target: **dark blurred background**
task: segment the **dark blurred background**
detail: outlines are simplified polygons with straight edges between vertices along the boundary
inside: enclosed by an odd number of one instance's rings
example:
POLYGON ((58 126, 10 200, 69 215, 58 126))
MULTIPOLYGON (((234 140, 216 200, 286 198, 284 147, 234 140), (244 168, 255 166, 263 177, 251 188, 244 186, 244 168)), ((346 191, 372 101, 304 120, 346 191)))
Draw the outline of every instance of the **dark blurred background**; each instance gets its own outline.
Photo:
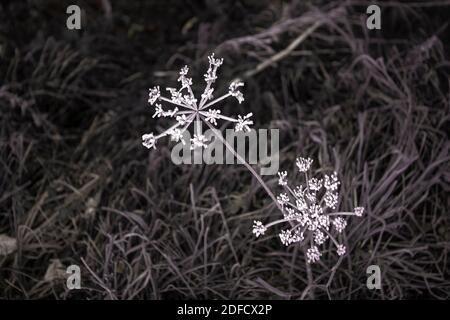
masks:
MULTIPOLYGON (((0 2, 0 298, 161 299, 259 299, 351 299, 450 298, 448 251, 450 247, 449 208, 450 203, 449 82, 450 1, 270 1, 266 0, 206 1, 87 1, 28 0, 0 2), (349 220, 345 241, 348 253, 339 264, 336 254, 325 254, 321 263, 312 266, 312 278, 308 279, 303 251, 297 246, 282 247, 274 231, 256 240, 251 233, 252 220, 270 221, 281 215, 252 176, 240 165, 174 165, 170 160, 170 143, 161 143, 151 153, 141 145, 141 134, 167 127, 166 123, 152 119, 153 110, 146 104, 149 86, 176 86, 177 71, 186 64, 190 65, 196 91, 200 91, 209 53, 225 59, 215 88, 223 88, 236 76, 245 80, 245 103, 222 106, 239 114, 254 112, 255 128, 280 128, 280 168, 293 173, 296 156, 310 156, 322 170, 337 170, 341 180, 341 209, 350 211, 357 203, 367 208, 365 218, 349 220), (284 58, 257 73, 256 66, 281 51, 317 22, 317 27, 284 58), (70 290, 65 286, 66 268, 74 263, 82 268, 82 290, 70 290), (382 30, 366 29, 366 7, 377 3, 382 9, 382 30), (66 29, 66 7, 75 3, 82 9, 81 30, 66 29), (366 267, 376 264, 382 271, 382 290, 368 290, 366 267)), ((263 177, 276 193, 277 178, 263 177)))

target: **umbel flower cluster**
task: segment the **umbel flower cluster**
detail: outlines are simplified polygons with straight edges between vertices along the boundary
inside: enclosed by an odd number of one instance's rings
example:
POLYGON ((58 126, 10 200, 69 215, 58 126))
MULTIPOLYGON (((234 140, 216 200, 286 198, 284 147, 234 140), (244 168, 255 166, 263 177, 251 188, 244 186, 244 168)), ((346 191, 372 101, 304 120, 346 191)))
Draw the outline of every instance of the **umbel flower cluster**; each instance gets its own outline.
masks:
POLYGON ((216 59, 213 54, 208 57, 209 63, 209 67, 207 71, 204 75, 206 86, 202 94, 200 99, 195 98, 192 88, 192 78, 188 77, 189 68, 186 66, 181 69, 178 80, 180 86, 178 89, 169 87, 165 90, 170 94, 170 98, 165 97, 161 94, 160 87, 156 86, 149 89, 149 96, 148 101, 155 109, 153 118, 172 118, 176 123, 158 135, 150 133, 142 135, 142 144, 148 148, 155 148, 157 140, 169 135, 172 141, 186 143, 183 139, 183 134, 194 121, 198 124, 194 130, 194 136, 191 140, 191 149, 198 147, 207 147, 207 138, 202 134, 201 125, 202 121, 210 126, 212 125, 217 126, 217 120, 223 120, 235 123, 235 131, 250 131, 250 126, 254 123, 251 119, 252 114, 250 113, 244 116, 238 114, 237 118, 222 115, 220 109, 211 107, 229 97, 235 97, 240 104, 245 100, 240 89, 244 84, 240 81, 233 81, 229 86, 228 93, 214 99, 214 89, 212 86, 217 78, 217 70, 223 64, 223 59, 216 59), (163 109, 161 102, 165 102, 171 104, 174 109, 163 109))
POLYGON ((298 158, 296 164, 300 173, 304 176, 305 184, 296 186, 293 188, 289 186, 286 171, 278 173, 279 179, 279 185, 283 187, 284 191, 277 198, 277 200, 283 210, 283 219, 271 222, 265 225, 260 221, 254 221, 253 232, 257 237, 264 234, 268 228, 283 223, 288 223, 290 227, 280 231, 279 236, 282 243, 287 246, 294 243, 298 243, 309 244, 306 254, 307 262, 312 263, 317 262, 320 258, 322 254, 318 247, 324 244, 327 240, 331 239, 336 248, 336 252, 340 256, 344 255, 346 251, 346 247, 336 239, 343 232, 347 225, 347 222, 344 216, 356 216, 361 217, 364 212, 364 207, 356 207, 353 212, 336 212, 338 201, 338 188, 340 183, 335 172, 330 175, 325 174, 321 179, 309 176, 310 170, 313 160, 309 158, 298 158))

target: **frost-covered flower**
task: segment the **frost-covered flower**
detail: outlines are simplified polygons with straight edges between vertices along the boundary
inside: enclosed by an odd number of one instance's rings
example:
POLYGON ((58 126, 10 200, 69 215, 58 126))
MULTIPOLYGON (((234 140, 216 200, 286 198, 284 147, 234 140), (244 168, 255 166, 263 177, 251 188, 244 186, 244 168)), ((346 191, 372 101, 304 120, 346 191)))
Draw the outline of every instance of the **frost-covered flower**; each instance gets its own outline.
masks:
POLYGON ((314 263, 320 260, 321 255, 322 255, 321 253, 316 246, 313 246, 308 249, 306 254, 307 258, 307 262, 310 263, 314 263))
POLYGON ((314 203, 315 203, 317 198, 316 197, 316 193, 314 192, 310 193, 312 192, 305 192, 305 196, 307 200, 308 198, 309 202, 314 203))
POLYGON ((189 78, 185 76, 188 74, 189 70, 188 66, 184 66, 180 71, 179 75, 178 82, 181 82, 182 88, 182 89, 186 88, 189 89, 192 84, 192 78, 189 78))
POLYGON ((313 161, 313 160, 309 158, 305 158, 299 157, 301 158, 297 158, 296 163, 297 166, 300 172, 307 172, 310 168, 313 161))
POLYGON ((325 174, 322 178, 314 177, 309 173, 312 162, 312 159, 306 158, 298 158, 296 162, 297 167, 304 177, 304 185, 298 185, 292 188, 288 185, 287 172, 285 171, 278 173, 278 184, 283 187, 283 191, 277 197, 277 201, 282 210, 283 218, 269 223, 265 225, 266 229, 281 223, 289 223, 291 228, 283 230, 279 233, 279 238, 284 245, 289 245, 293 243, 311 242, 313 246, 308 249, 307 256, 308 262, 312 263, 318 261, 321 255, 319 246, 324 245, 329 239, 336 246, 338 255, 345 255, 345 247, 336 240, 337 235, 343 232, 347 225, 347 221, 343 218, 346 216, 361 216, 364 210, 362 207, 357 207, 354 212, 335 212, 338 204, 338 187, 340 183, 336 171, 330 175, 325 174))
POLYGON ((218 59, 214 58, 214 53, 209 56, 208 55, 209 67, 205 75, 204 76, 206 82, 211 84, 214 83, 217 78, 216 72, 217 72, 218 67, 220 67, 223 63, 223 59, 218 59))
POLYGON ((312 178, 311 178, 308 183, 309 189, 315 191, 317 191, 321 189, 322 187, 323 181, 322 179, 312 178))
POLYGON ((235 131, 237 132, 241 131, 248 132, 250 131, 250 125, 253 125, 253 121, 249 119, 252 115, 252 113, 250 113, 243 117, 240 115, 238 115, 237 123, 236 123, 235 127, 235 131))
POLYGON ((282 171, 284 172, 278 172, 279 180, 278 184, 282 186, 288 185, 287 184, 287 171, 282 171))
POLYGON ((153 118, 158 117, 158 118, 162 116, 164 112, 162 108, 162 105, 160 104, 156 104, 155 108, 155 112, 152 117, 153 118))
POLYGON ((310 216, 314 218, 317 218, 323 214, 323 209, 320 205, 313 203, 311 203, 309 207, 310 216))
POLYGON ((341 217, 336 217, 338 218, 333 219, 332 223, 334 228, 335 228, 338 233, 340 233, 344 230, 347 225, 347 224, 346 220, 341 217))
POLYGON ((180 141, 184 144, 186 143, 183 139, 183 133, 188 129, 192 122, 199 121, 194 131, 194 137, 191 141, 191 149, 198 147, 207 147, 207 142, 202 132, 202 127, 201 123, 205 123, 208 127, 217 126, 217 121, 222 120, 235 123, 235 131, 250 131, 250 126, 254 122, 250 119, 253 114, 250 113, 244 116, 240 115, 233 117, 222 115, 220 110, 216 109, 211 109, 210 107, 229 97, 235 97, 240 104, 244 100, 242 92, 238 89, 244 85, 241 81, 233 81, 230 85, 227 93, 215 99, 213 95, 214 89, 212 86, 217 78, 217 70, 223 63, 223 59, 215 58, 213 53, 208 58, 209 66, 204 76, 206 84, 204 91, 199 102, 195 96, 192 89, 192 78, 188 77, 189 70, 188 66, 184 66, 179 73, 177 81, 181 84, 179 89, 169 87, 165 88, 171 97, 165 97, 161 94, 160 87, 156 86, 149 89, 149 93, 148 102, 155 108, 153 118, 174 118, 177 122, 168 129, 157 135, 150 133, 142 136, 144 146, 151 148, 155 146, 157 140, 166 136, 170 136, 173 141, 180 141), (163 102, 171 104, 175 106, 173 109, 165 110, 163 105, 156 102, 163 102))
POLYGON ((363 215, 364 211, 364 207, 355 207, 354 210, 355 215, 359 217, 361 217, 363 215))
POLYGON ((155 148, 156 140, 152 133, 148 134, 144 134, 142 137, 142 143, 145 147, 149 149, 151 148, 155 148))
POLYGON ((317 219, 318 221, 319 226, 325 228, 323 229, 329 230, 330 222, 330 220, 329 215, 319 215, 317 219))
POLYGON ((296 208, 301 212, 305 212, 308 208, 307 202, 306 201, 304 197, 298 197, 295 201, 296 208))
POLYGON ((324 186, 326 190, 333 191, 337 190, 338 186, 340 183, 337 177, 337 173, 335 171, 333 174, 324 176, 324 186))
POLYGON ((338 245, 337 246, 337 253, 339 256, 343 256, 346 252, 346 247, 344 245, 340 244, 338 245))
POLYGON ((253 226, 253 232, 257 238, 258 237, 261 235, 265 235, 264 234, 267 229, 262 223, 261 221, 256 221, 255 219, 253 226))
POLYGON ((154 88, 150 88, 149 91, 149 97, 148 101, 152 106, 160 96, 160 90, 159 86, 155 86, 154 88))
POLYGON ((213 96, 214 88, 209 88, 209 89, 204 91, 201 96, 202 100, 209 100, 213 99, 213 96))
POLYGON ((337 193, 329 191, 326 191, 323 199, 324 199, 326 206, 332 209, 335 209, 338 202, 338 197, 337 193))
POLYGON ((182 126, 188 122, 188 119, 185 114, 183 114, 181 115, 176 117, 176 120, 178 124, 178 126, 182 126))
POLYGON ((183 135, 180 129, 175 128, 168 131, 168 133, 171 137, 171 140, 176 142, 181 141, 183 145, 185 145, 185 141, 183 139, 183 135))
POLYGON ((205 120, 215 125, 217 125, 217 118, 218 120, 221 112, 222 111, 215 109, 211 109, 207 111, 207 116, 206 114, 205 120))
POLYGON ((245 86, 244 85, 244 83, 240 81, 234 81, 230 84, 229 89, 229 94, 232 96, 236 97, 239 103, 242 103, 244 100, 243 94, 239 91, 239 87, 245 86))
POLYGON ((287 246, 293 243, 295 243, 300 242, 304 240, 304 236, 303 233, 298 230, 293 230, 295 231, 289 230, 282 230, 279 234, 280 240, 283 244, 287 246))
POLYGON ((156 104, 155 107, 155 112, 152 117, 154 118, 157 117, 173 117, 178 112, 178 108, 176 106, 174 109, 166 111, 164 111, 161 104, 156 104))
POLYGON ((287 219, 291 219, 295 220, 299 215, 297 211, 296 213, 296 210, 292 208, 286 207, 284 211, 284 218, 287 219))
POLYGON ((200 134, 194 134, 194 138, 191 139, 191 149, 193 149, 197 147, 205 147, 206 149, 207 145, 206 142, 208 142, 207 138, 204 135, 200 134))
POLYGON ((280 240, 284 245, 289 246, 287 245, 291 244, 290 237, 290 230, 282 230, 279 234, 280 240))
POLYGON ((314 242, 319 245, 323 244, 325 242, 326 238, 326 237, 322 231, 318 230, 316 230, 316 232, 314 234, 314 242))
POLYGON ((285 193, 281 193, 283 194, 280 194, 277 198, 278 201, 281 206, 284 206, 285 204, 289 203, 290 200, 287 194, 285 193))

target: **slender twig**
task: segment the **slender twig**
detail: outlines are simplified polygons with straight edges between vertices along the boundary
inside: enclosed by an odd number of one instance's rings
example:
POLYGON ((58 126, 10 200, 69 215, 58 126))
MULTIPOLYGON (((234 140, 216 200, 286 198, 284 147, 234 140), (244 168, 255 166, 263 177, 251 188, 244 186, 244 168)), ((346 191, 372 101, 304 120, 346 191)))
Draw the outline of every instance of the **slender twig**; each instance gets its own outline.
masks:
POLYGON ((225 140, 221 134, 217 134, 217 129, 215 128, 209 123, 205 121, 205 122, 214 133, 230 152, 249 170, 273 201, 281 212, 283 212, 283 209, 270 189, 261 177, 247 161, 238 154, 229 143, 225 140))
POLYGON ((298 36, 290 45, 283 50, 274 55, 273 56, 257 65, 255 69, 250 70, 244 73, 244 78, 248 78, 253 76, 262 71, 271 65, 291 54, 292 51, 299 45, 318 28, 323 24, 323 21, 317 21, 303 33, 298 36))

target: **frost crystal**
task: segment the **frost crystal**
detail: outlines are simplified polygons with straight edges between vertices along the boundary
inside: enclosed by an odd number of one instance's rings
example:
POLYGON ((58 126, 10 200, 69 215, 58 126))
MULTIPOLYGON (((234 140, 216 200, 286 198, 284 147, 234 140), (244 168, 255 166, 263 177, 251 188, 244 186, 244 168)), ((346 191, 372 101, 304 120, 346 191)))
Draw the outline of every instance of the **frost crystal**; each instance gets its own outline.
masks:
POLYGON ((309 158, 305 158, 299 157, 301 158, 297 158, 296 163, 297 166, 300 172, 307 172, 310 168, 313 161, 313 160, 309 158))
POLYGON ((205 147, 206 149, 207 145, 206 142, 208 141, 206 137, 205 136, 200 134, 201 135, 194 134, 194 138, 192 139, 191 140, 191 149, 195 149, 197 147, 205 147))
POLYGON ((326 191, 325 196, 324 194, 324 199, 326 206, 332 209, 335 209, 338 202, 338 197, 337 193, 326 191))
POLYGON ((362 207, 356 207, 355 209, 354 207, 354 212, 356 216, 360 217, 362 216, 364 212, 364 208, 362 207))
POLYGON ((326 238, 324 234, 324 233, 319 230, 316 230, 315 234, 314 232, 314 242, 319 245, 323 244, 325 242, 326 238))
POLYGON ((241 131, 248 132, 250 131, 250 125, 253 125, 253 121, 249 119, 252 115, 252 113, 250 113, 243 117, 240 115, 238 115, 237 123, 235 127, 235 131, 237 132, 241 131))
POLYGON ((320 260, 321 254, 317 247, 315 246, 313 246, 308 249, 306 254, 308 263, 312 263, 316 262, 320 260))
POLYGON ((254 221, 253 230, 253 232, 257 238, 258 237, 261 235, 265 235, 264 234, 267 229, 262 223, 261 221, 254 221))
POLYGON ((303 233, 298 230, 293 231, 291 230, 282 230, 279 235, 280 239, 280 240, 283 244, 287 246, 293 243, 295 243, 300 242, 304 240, 304 236, 303 233))
POLYGON ((283 206, 288 203, 289 203, 289 199, 290 200, 287 194, 285 193, 281 194, 277 197, 277 199, 278 201, 281 206, 283 206))
POLYGON ((153 134, 149 133, 151 134, 144 134, 142 137, 142 143, 145 147, 149 149, 151 148, 155 148, 156 139, 154 138, 153 134))
POLYGON ((181 141, 184 146, 185 142, 183 139, 183 136, 181 130, 176 128, 177 129, 172 129, 168 131, 168 133, 171 137, 171 140, 176 142, 181 141))
POLYGON ((287 184, 287 171, 283 171, 285 172, 278 172, 279 180, 278 184, 282 186, 288 185, 287 184))
POLYGON ((152 106, 160 96, 160 91, 159 86, 155 86, 154 88, 150 88, 149 91, 149 97, 148 101, 152 106))
POLYGON ((309 189, 315 191, 321 190, 323 181, 321 178, 320 180, 316 178, 311 178, 308 183, 309 185, 309 189))
POLYGON ((232 96, 236 97, 239 103, 242 103, 244 100, 243 94, 239 91, 239 87, 245 86, 244 85, 244 83, 240 81, 235 81, 231 83, 229 87, 229 94, 232 96))
POLYGON ((325 183, 324 181, 324 186, 326 190, 333 191, 337 190, 338 186, 340 183, 337 177, 337 173, 335 172, 331 175, 325 175, 324 177, 325 183))
POLYGON ((338 217, 334 219, 332 223, 333 223, 333 227, 335 228, 338 233, 341 233, 345 228, 347 224, 346 220, 341 217, 338 217))
POLYGON ((219 119, 221 111, 216 109, 211 109, 207 111, 207 116, 206 114, 205 120, 210 122, 211 123, 215 125, 217 125, 217 120, 219 119))
POLYGON ((346 247, 344 245, 340 244, 337 247, 337 253, 339 256, 343 256, 346 252, 346 247))

